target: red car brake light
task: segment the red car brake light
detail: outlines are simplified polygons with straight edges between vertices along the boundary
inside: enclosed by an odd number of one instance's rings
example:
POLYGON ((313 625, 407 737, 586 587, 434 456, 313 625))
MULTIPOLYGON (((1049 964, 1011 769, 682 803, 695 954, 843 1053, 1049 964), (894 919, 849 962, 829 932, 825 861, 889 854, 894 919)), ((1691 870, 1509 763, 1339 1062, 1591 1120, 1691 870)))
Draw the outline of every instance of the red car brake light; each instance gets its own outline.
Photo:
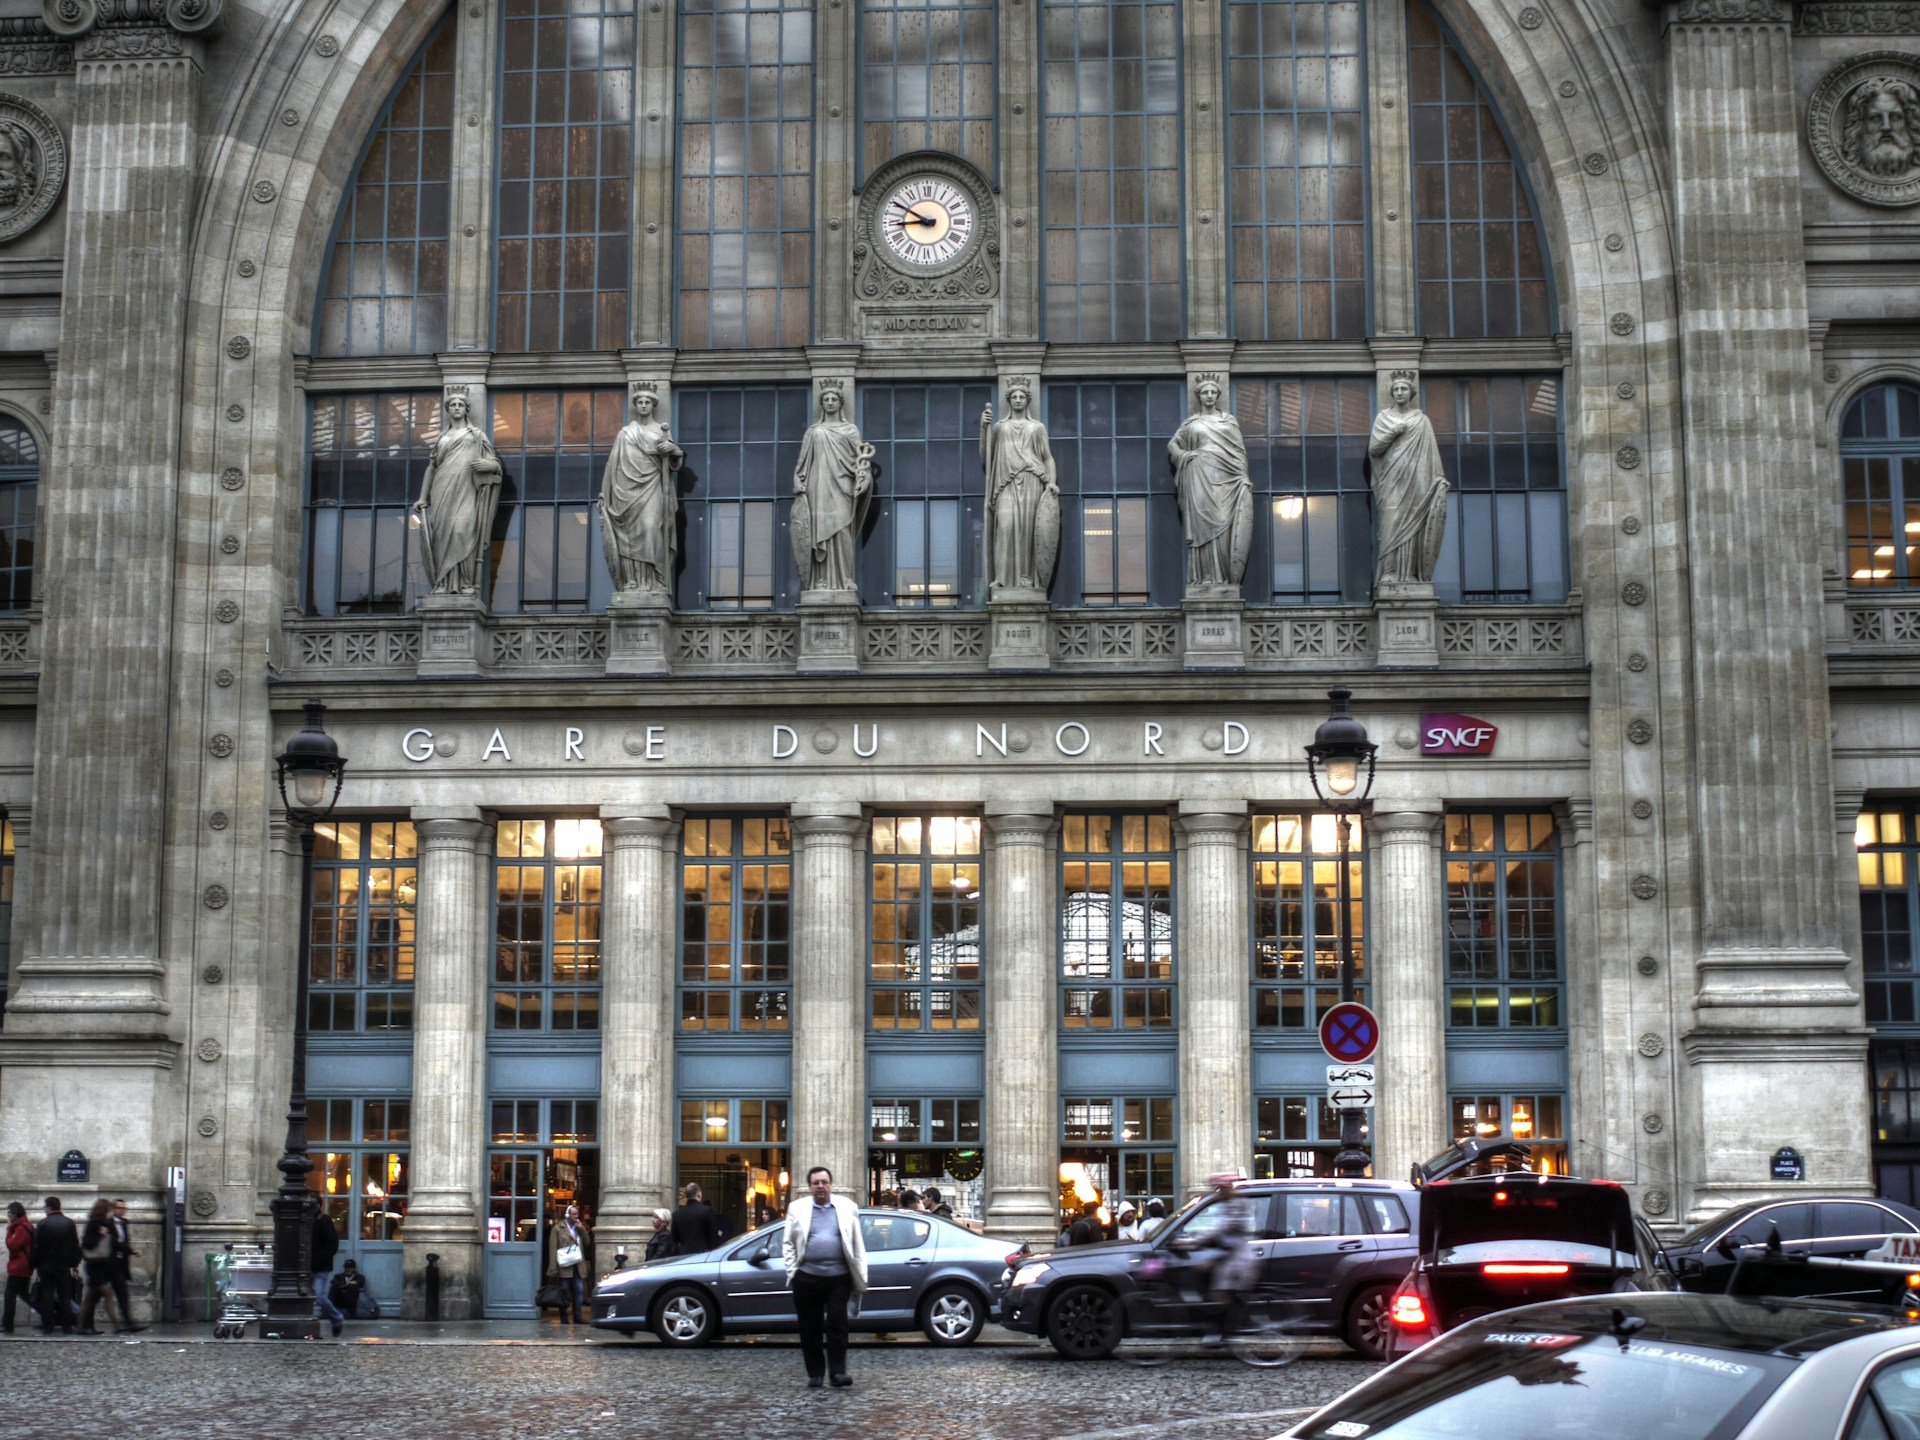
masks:
POLYGON ((1482 1266, 1482 1274, 1488 1276, 1562 1276, 1569 1273, 1570 1265, 1560 1263, 1519 1262, 1494 1262, 1482 1266))
POLYGON ((1394 1324, 1407 1328, 1425 1328, 1430 1322, 1422 1298, 1417 1294, 1404 1291, 1394 1296, 1391 1317, 1394 1324))

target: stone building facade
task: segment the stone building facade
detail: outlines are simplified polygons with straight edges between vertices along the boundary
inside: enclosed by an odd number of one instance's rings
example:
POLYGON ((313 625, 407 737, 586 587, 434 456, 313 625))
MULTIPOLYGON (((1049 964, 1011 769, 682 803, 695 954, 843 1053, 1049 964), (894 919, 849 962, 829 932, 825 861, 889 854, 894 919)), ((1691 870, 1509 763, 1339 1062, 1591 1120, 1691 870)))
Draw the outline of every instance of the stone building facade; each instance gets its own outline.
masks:
POLYGON ((1323 1171, 1337 1136, 1315 1033, 1348 942, 1385 1033, 1370 1139, 1388 1177, 1462 1133, 1503 1128, 1535 1140, 1541 1165, 1618 1178, 1662 1225, 1768 1191, 1781 1148, 1823 1189, 1913 1191, 1916 1003, 1920 468, 1920 14, 1881 0, 1555 0, 329 0, 13 0, 0 4, 0 860, 12 911, 0 1043, 0 1191, 49 1193, 70 1150, 149 1227, 183 1168, 187 1258, 263 1235, 289 1071, 297 938, 309 914, 315 1180, 378 1292, 416 1312, 427 1252, 439 1254, 451 1314, 529 1314, 551 1211, 572 1198, 597 1212, 604 1261, 693 1178, 742 1226, 776 1215, 793 1176, 824 1162, 855 1192, 931 1184, 997 1234, 1050 1237, 1067 1198, 1179 1197, 1221 1170, 1323 1171), (305 898, 272 763, 313 697, 350 765, 305 898), (1404 379, 1445 470, 1402 573, 1378 565, 1393 510, 1377 425, 1404 379), (1376 780, 1344 856, 1303 761, 1336 684, 1381 746, 1376 780), (1020 389, 1048 434, 1048 478, 981 458, 1020 389), (642 428, 634 505, 599 502, 630 414, 642 428), (1193 471, 1168 463, 1175 434, 1212 436, 1193 471))

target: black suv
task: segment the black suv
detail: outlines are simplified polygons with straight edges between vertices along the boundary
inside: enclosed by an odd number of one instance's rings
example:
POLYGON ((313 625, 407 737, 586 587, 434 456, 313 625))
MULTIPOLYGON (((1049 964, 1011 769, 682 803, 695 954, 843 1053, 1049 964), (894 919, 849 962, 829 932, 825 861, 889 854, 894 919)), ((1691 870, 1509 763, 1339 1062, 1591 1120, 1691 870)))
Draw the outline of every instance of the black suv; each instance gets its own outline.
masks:
MULTIPOLYGON (((1384 1358, 1390 1343, 1387 1316, 1391 1296, 1414 1258, 1419 1191, 1382 1181, 1315 1179, 1242 1182, 1233 1197, 1253 1206, 1252 1252, 1263 1260, 1262 1283, 1282 1290, 1306 1307, 1310 1332, 1338 1335, 1368 1358, 1384 1358)), ((1127 1334, 1126 1297, 1138 1291, 1143 1263, 1168 1257, 1174 1244, 1195 1242, 1219 1223, 1221 1196, 1213 1193, 1188 1204, 1147 1241, 1099 1243, 1022 1257, 1003 1279, 1001 1322, 1012 1329, 1043 1336, 1067 1359, 1093 1359, 1108 1356, 1127 1334)))

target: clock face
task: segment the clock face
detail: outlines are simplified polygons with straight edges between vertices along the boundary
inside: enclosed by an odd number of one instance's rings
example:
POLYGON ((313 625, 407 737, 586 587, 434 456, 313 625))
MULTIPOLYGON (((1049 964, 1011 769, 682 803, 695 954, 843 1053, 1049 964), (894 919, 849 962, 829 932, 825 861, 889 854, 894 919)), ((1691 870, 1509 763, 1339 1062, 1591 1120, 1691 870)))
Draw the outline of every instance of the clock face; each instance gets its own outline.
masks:
POLYGON ((976 238, 978 218, 973 197, 965 188, 939 175, 918 175, 898 183, 884 197, 878 224, 888 252, 899 262, 913 268, 930 269, 946 265, 968 250, 976 238))

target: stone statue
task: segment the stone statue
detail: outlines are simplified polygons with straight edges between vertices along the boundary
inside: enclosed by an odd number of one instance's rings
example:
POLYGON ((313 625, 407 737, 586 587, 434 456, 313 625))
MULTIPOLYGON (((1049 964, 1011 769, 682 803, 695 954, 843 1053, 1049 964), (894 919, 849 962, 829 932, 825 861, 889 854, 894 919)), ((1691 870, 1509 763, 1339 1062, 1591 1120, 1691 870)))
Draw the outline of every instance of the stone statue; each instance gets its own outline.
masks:
POLYGON ((1182 425, 1167 446, 1186 532, 1188 594, 1238 591, 1246 570, 1252 535, 1252 487, 1245 444, 1236 418, 1221 408, 1222 387, 1212 379, 1202 379, 1195 392, 1199 407, 1182 425))
POLYGON ((477 596, 488 557, 503 470, 487 435, 469 421, 469 402, 464 392, 456 391, 445 400, 446 423, 423 479, 420 496, 413 508, 420 521, 424 559, 433 592, 477 596))
POLYGON ((871 497, 873 447, 864 442, 855 424, 844 416, 844 401, 840 389, 829 386, 820 391, 818 420, 805 432, 794 477, 795 495, 791 520, 791 536, 803 591, 853 592, 857 590, 857 545, 871 497))
POLYGON ((1009 416, 995 425, 991 404, 982 411, 980 449, 986 484, 987 558, 992 598, 1019 591, 1043 598, 1050 585, 1058 555, 1061 509, 1056 470, 1046 427, 1028 413, 1032 395, 1027 385, 1016 380, 1005 393, 1009 416))
POLYGON ((605 469, 600 497, 603 541, 615 591, 667 595, 672 590, 677 506, 675 478, 685 456, 664 423, 655 419, 659 398, 650 390, 637 390, 632 398, 632 417, 615 438, 605 469))
POLYGON ((1391 406, 1376 415, 1367 449, 1371 458, 1377 544, 1376 597, 1406 583, 1430 584, 1438 560, 1446 521, 1446 504, 1449 487, 1431 420, 1413 404, 1414 382, 1402 374, 1391 381, 1391 406))
POLYGON ((1880 181, 1895 182, 1908 178, 1920 161, 1914 150, 1920 142, 1920 90, 1913 84, 1890 75, 1874 75, 1856 86, 1845 99, 1841 148, 1846 158, 1865 174, 1880 181))

